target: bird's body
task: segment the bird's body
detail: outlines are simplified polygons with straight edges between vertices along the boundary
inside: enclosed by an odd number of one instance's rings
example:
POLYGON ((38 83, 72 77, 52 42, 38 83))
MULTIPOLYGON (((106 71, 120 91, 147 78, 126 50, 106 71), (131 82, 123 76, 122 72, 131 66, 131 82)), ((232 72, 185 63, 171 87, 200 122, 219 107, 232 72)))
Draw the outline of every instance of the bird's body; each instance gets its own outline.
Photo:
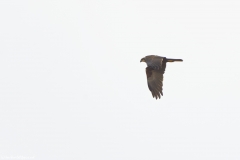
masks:
POLYGON ((165 71, 166 65, 167 62, 184 61, 181 59, 170 59, 168 58, 155 55, 150 55, 143 58, 142 58, 140 62, 146 62, 147 65, 146 70, 147 79, 148 85, 149 90, 152 92, 152 96, 156 98, 161 98, 161 94, 163 96, 162 88, 163 84, 163 75, 165 71))

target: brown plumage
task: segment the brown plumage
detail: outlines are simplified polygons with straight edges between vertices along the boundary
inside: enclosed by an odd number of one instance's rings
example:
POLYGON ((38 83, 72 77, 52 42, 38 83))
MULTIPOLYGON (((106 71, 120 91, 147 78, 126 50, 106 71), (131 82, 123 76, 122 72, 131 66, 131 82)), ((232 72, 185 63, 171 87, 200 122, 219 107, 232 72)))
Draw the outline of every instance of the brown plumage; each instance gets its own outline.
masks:
POLYGON ((163 75, 165 71, 166 65, 167 62, 184 61, 181 59, 170 59, 168 58, 155 55, 150 55, 143 58, 142 58, 140 62, 146 62, 147 66, 146 69, 147 81, 149 90, 153 93, 152 94, 153 98, 160 99, 162 94, 163 97, 162 87, 163 85, 163 75))

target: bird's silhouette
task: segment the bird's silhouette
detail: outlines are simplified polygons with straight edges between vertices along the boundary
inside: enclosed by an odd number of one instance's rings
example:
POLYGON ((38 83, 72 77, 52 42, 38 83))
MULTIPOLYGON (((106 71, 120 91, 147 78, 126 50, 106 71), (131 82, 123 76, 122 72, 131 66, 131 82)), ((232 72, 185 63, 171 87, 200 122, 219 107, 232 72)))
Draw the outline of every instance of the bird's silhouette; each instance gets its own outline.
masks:
POLYGON ((140 62, 146 62, 147 66, 146 69, 147 81, 149 90, 153 93, 152 94, 153 98, 160 99, 163 94, 162 90, 163 82, 163 75, 165 71, 167 61, 168 62, 173 62, 178 61, 182 62, 184 60, 180 59, 173 59, 159 56, 155 55, 150 55, 141 59, 140 62))

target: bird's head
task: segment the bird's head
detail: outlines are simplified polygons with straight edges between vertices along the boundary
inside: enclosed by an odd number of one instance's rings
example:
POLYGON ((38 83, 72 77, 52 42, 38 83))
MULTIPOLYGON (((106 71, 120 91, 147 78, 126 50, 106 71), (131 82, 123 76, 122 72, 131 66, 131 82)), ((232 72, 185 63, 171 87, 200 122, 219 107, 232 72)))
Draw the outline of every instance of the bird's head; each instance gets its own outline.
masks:
POLYGON ((146 62, 145 59, 146 58, 143 58, 139 61, 142 62, 146 62))

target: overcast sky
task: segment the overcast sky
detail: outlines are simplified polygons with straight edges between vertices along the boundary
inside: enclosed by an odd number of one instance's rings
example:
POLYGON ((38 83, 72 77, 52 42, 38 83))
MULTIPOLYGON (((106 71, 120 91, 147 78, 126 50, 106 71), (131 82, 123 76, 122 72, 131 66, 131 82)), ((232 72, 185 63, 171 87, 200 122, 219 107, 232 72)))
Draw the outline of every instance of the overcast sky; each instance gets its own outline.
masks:
POLYGON ((0 7, 0 147, 0 159, 9 159, 64 160, 68 159, 89 160, 211 160, 240 160, 240 104, 239 100, 240 80, 239 64, 240 52, 240 2, 236 0, 98 0, 75 0, 65 1, 43 0, 39 1, 15 0, 0 0, 0 7), (140 63, 140 59, 147 55, 158 55, 170 58, 180 58, 185 60, 181 63, 169 63, 164 74, 163 97, 159 100, 154 100, 147 86, 145 70, 146 64, 140 63))

